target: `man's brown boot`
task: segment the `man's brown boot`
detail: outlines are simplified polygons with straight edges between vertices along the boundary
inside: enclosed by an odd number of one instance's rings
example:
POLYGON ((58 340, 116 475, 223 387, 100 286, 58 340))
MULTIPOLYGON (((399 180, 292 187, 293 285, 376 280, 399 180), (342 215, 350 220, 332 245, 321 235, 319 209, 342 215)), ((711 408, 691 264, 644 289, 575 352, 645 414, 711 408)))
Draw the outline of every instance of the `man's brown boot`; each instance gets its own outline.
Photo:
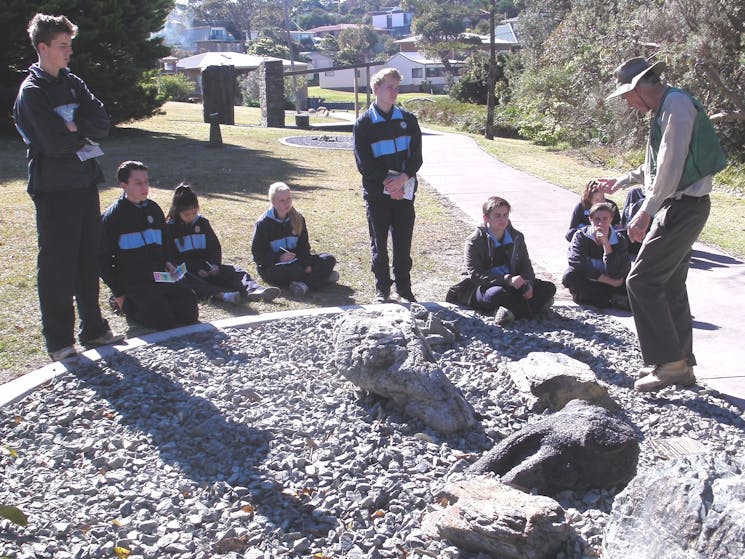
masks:
POLYGON ((646 365, 638 370, 637 375, 638 378, 642 378, 651 374, 654 372, 657 366, 655 365, 646 365))
POLYGON ((649 374, 637 380, 634 385, 634 389, 641 392, 651 392, 675 384, 683 386, 690 386, 695 384, 696 380, 693 372, 693 368, 689 366, 685 360, 680 360, 659 365, 649 374))

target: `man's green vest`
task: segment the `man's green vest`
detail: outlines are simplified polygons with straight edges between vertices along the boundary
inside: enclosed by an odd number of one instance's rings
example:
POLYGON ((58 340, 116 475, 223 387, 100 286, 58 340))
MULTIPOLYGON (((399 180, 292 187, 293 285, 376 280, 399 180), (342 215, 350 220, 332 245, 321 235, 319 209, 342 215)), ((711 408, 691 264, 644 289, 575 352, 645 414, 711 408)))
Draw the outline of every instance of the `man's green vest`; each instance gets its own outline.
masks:
POLYGON ((726 157, 721 147, 713 125, 707 115, 704 106, 695 98, 681 89, 669 87, 665 93, 652 123, 649 140, 652 154, 651 167, 651 174, 656 177, 657 171, 657 156, 660 146, 662 135, 659 118, 663 103, 670 92, 680 92, 689 97, 695 106, 697 113, 694 121, 688 153, 685 163, 684 170, 676 191, 683 190, 703 177, 716 174, 727 166, 726 157))

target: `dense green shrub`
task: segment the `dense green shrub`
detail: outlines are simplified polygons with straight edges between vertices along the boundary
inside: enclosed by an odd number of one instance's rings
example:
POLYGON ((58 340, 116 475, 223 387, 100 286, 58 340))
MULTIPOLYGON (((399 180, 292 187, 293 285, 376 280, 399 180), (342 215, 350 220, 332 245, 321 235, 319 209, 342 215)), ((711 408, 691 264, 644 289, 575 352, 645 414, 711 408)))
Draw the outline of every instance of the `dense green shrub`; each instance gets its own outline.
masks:
MULTIPOLYGON (((250 107, 260 107, 260 90, 259 71, 253 71, 238 79, 238 84, 243 105, 250 107)), ((284 77, 285 110, 291 110, 295 109, 295 93, 293 89, 294 85, 291 77, 284 77)), ((307 84, 307 78, 298 75, 296 78, 297 87, 300 89, 307 84)))
POLYGON ((195 84, 184 74, 165 74, 157 76, 156 81, 158 92, 158 98, 164 101, 186 101, 193 93, 195 89, 195 84))
POLYGON ((84 79, 91 90, 104 104, 113 122, 118 123, 153 115, 163 103, 158 99, 157 87, 151 78, 159 60, 170 52, 153 33, 161 29, 173 4, 173 0, 44 0, 34 2, 19 0, 6 0, 3 4, 0 43, 0 131, 11 126, 10 112, 15 95, 29 65, 38 59, 31 45, 25 30, 34 13, 65 14, 79 27, 79 33, 73 44, 74 52, 70 65, 70 70, 84 79))
MULTIPOLYGON (((464 132, 483 135, 486 121, 486 106, 460 102, 447 96, 431 101, 412 100, 406 104, 406 108, 413 111, 422 122, 452 127, 464 132)), ((495 112, 494 135, 502 137, 518 137, 517 127, 514 120, 516 115, 512 108, 498 107, 495 112)))

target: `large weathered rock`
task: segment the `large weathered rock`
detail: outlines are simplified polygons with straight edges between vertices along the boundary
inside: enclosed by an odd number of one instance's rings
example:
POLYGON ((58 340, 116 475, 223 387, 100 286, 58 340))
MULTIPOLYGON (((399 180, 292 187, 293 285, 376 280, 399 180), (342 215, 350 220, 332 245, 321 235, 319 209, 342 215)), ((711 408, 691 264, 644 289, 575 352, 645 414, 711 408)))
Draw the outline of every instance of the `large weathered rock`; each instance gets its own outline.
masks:
POLYGON ((501 476, 502 481, 528 489, 534 488, 543 494, 553 494, 562 490, 583 490, 593 488, 607 488, 624 485, 635 475, 639 452, 639 445, 631 425, 613 416, 605 409, 580 400, 572 400, 561 410, 523 428, 504 439, 469 468, 474 473, 494 472, 501 476))
POLYGON ((674 459, 638 475, 616 498, 606 528, 603 544, 603 559, 626 559, 630 557, 637 559, 717 559, 745 557, 745 481, 744 464, 737 465, 726 462, 723 458, 706 455, 695 455, 674 459))
POLYGON ((459 431, 475 424, 474 410, 461 393, 448 379, 435 361, 431 351, 416 325, 415 320, 407 310, 402 307, 381 311, 350 311, 341 316, 334 328, 334 362, 340 373, 359 387, 392 400, 402 408, 403 412, 420 419, 430 427, 444 433, 459 431))
POLYGON ((501 559, 544 559, 553 558, 573 531, 565 521, 564 510, 556 501, 547 497, 528 494, 503 484, 492 478, 479 477, 472 480, 449 484, 441 494, 452 504, 444 509, 429 514, 423 521, 422 531, 432 537, 440 537, 463 549, 485 553, 501 559))
POLYGON ((573 399, 585 400, 616 412, 620 407, 609 395, 606 387, 602 385, 588 365, 561 353, 547 352, 532 352, 522 359, 508 365, 508 371, 514 383, 525 395, 533 412, 540 413, 547 409, 558 411, 573 399))

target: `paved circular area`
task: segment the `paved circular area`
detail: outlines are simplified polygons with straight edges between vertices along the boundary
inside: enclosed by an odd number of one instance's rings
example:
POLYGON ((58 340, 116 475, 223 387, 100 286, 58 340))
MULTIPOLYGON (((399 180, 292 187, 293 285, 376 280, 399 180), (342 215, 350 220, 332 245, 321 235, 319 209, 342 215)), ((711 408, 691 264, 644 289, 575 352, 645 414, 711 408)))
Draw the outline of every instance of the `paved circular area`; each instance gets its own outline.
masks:
POLYGON ((279 141, 284 144, 307 148, 353 150, 353 139, 351 135, 338 135, 320 134, 316 136, 292 136, 283 138, 279 141))

